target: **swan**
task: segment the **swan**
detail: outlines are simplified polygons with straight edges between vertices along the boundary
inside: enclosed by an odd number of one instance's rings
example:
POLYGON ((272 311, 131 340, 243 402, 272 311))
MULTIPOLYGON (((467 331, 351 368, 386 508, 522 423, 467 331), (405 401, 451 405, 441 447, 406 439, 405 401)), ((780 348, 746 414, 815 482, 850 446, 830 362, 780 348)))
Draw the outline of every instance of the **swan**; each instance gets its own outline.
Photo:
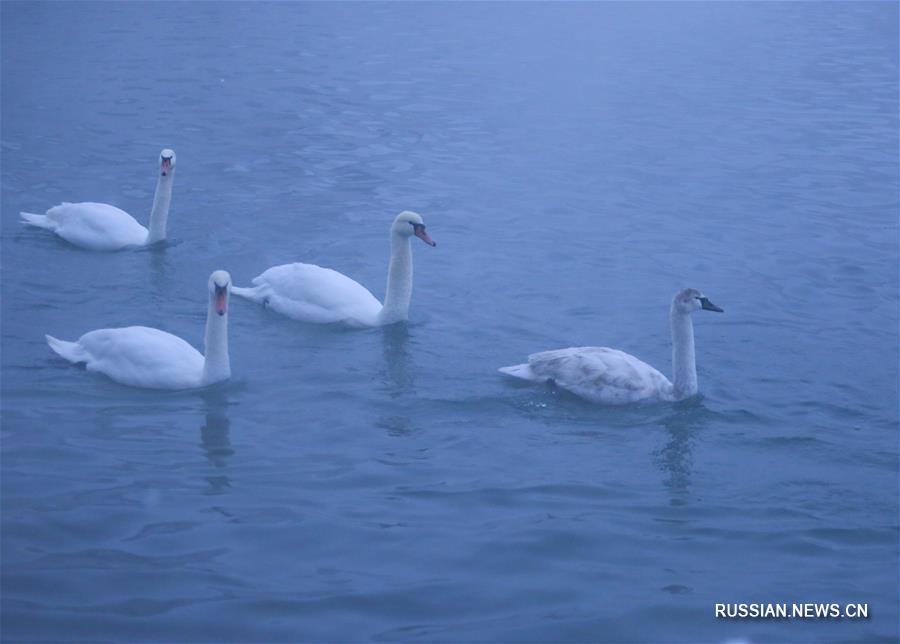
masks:
POLYGON ((173 390, 203 387, 230 377, 230 367, 227 336, 227 316, 231 279, 228 272, 219 270, 212 273, 208 281, 209 300, 205 336, 205 356, 179 337, 157 329, 140 326, 94 330, 83 335, 75 342, 62 341, 47 334, 46 340, 54 352, 73 363, 86 363, 87 370, 101 372, 117 382, 135 387, 173 390))
POLYGON ((86 249, 98 251, 115 251, 126 247, 150 245, 165 239, 167 220, 171 199, 176 159, 174 150, 165 149, 160 152, 160 170, 149 222, 149 230, 137 222, 131 215, 110 204, 89 202, 71 203, 65 202, 49 209, 44 215, 20 212, 22 224, 48 229, 72 244, 86 249))
POLYGON ((352 327, 372 327, 390 324, 407 319, 412 287, 413 272, 410 239, 414 235, 433 247, 437 246, 427 232, 422 217, 412 211, 403 211, 396 217, 391 227, 391 255, 384 304, 380 303, 370 291, 354 280, 336 271, 311 264, 295 263, 272 267, 252 280, 253 287, 233 287, 234 294, 269 307, 281 314, 297 320, 315 323, 331 323, 340 322, 352 327))
POLYGON ((673 352, 672 359, 674 376, 672 383, 659 371, 630 354, 606 347, 575 347, 531 354, 527 363, 500 368, 499 372, 518 378, 535 382, 550 382, 561 388, 593 402, 610 405, 655 401, 677 401, 695 395, 698 390, 691 312, 698 310, 724 312, 697 289, 687 288, 674 295, 670 311, 673 352))

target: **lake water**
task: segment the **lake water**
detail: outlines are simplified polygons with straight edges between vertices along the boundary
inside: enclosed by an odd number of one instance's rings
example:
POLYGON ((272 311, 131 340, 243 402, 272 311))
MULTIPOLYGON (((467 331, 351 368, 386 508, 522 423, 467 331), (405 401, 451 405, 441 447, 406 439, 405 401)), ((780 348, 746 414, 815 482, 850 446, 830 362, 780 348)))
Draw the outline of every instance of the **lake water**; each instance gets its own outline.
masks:
POLYGON ((3 3, 2 30, 2 637, 13 640, 224 641, 363 641, 874 642, 898 640, 898 5, 894 3, 319 3, 3 3), (130 389, 66 363, 48 350, 43 333, 71 340, 94 328, 140 324, 163 328, 201 347, 209 273, 222 267, 242 286, 270 265, 300 260, 336 268, 383 296, 390 220, 404 208, 422 212, 437 248, 414 242, 415 283, 409 324, 365 331, 300 324, 235 297, 230 314, 232 381, 200 392, 165 393, 130 389), (695 315, 701 396, 683 403, 607 408, 502 378, 495 370, 541 350, 584 344, 621 347, 670 374, 669 301, 685 285, 702 289, 725 313, 695 315), (147 222, 162 147, 179 154, 168 240, 164 247, 108 254, 86 252, 17 222, 19 210, 41 211, 64 200, 111 202, 147 222), (867 602, 868 620, 722 620, 713 605, 726 602, 867 602))

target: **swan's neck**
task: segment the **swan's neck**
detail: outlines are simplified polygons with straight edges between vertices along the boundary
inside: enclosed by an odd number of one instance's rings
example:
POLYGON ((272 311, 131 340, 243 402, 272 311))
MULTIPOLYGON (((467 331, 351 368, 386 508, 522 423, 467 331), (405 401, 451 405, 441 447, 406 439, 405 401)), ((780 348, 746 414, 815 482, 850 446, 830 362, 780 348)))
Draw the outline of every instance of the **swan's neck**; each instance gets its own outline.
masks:
POLYGON ((203 383, 208 384, 220 381, 230 377, 230 365, 227 334, 227 314, 221 316, 216 313, 213 303, 210 302, 208 309, 205 338, 205 359, 203 375, 203 383))
POLYGON ((385 297, 382 309, 379 316, 381 324, 388 324, 407 319, 412 289, 413 272, 410 242, 410 238, 396 234, 392 234, 391 241, 391 256, 385 297))
POLYGON ((160 174, 155 192, 152 210, 150 215, 149 226, 149 232, 147 243, 150 244, 160 241, 166 238, 166 230, 168 214, 171 200, 174 176, 172 171, 166 176, 160 174))
POLYGON ((674 395, 676 399, 682 399, 696 394, 698 390, 695 356, 694 337, 691 317, 689 313, 676 310, 674 304, 671 313, 673 381, 674 395))

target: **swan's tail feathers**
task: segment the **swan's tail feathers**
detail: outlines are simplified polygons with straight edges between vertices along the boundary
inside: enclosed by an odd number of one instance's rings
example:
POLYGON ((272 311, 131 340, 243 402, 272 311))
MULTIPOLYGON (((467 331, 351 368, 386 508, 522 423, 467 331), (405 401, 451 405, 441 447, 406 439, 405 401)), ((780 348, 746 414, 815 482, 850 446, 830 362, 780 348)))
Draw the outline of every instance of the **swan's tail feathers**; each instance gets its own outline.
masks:
POLYGON ((525 380, 534 380, 535 376, 529 364, 525 363, 506 367, 499 368, 498 371, 507 375, 525 380))
POLYGON ((37 214, 24 212, 20 212, 21 220, 22 224, 53 230, 56 228, 56 223, 46 215, 37 214))
POLYGON ((48 344, 53 351, 63 358, 73 363, 83 362, 87 362, 87 356, 81 346, 77 343, 60 340, 49 335, 45 335, 48 344))
POLYGON ((264 297, 259 291, 261 290, 257 287, 242 287, 232 286, 231 293, 243 298, 259 303, 263 303, 264 297))

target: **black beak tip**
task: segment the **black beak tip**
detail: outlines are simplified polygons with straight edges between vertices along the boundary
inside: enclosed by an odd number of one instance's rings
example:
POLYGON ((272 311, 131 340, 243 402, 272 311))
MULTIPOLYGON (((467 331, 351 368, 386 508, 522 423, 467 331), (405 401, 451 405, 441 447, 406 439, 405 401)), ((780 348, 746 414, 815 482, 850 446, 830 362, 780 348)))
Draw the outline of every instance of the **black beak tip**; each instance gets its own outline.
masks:
POLYGON ((724 310, 711 302, 706 298, 700 298, 701 305, 701 309, 716 312, 724 312, 724 310))
POLYGON ((436 247, 436 242, 432 241, 431 244, 432 247, 436 247))

